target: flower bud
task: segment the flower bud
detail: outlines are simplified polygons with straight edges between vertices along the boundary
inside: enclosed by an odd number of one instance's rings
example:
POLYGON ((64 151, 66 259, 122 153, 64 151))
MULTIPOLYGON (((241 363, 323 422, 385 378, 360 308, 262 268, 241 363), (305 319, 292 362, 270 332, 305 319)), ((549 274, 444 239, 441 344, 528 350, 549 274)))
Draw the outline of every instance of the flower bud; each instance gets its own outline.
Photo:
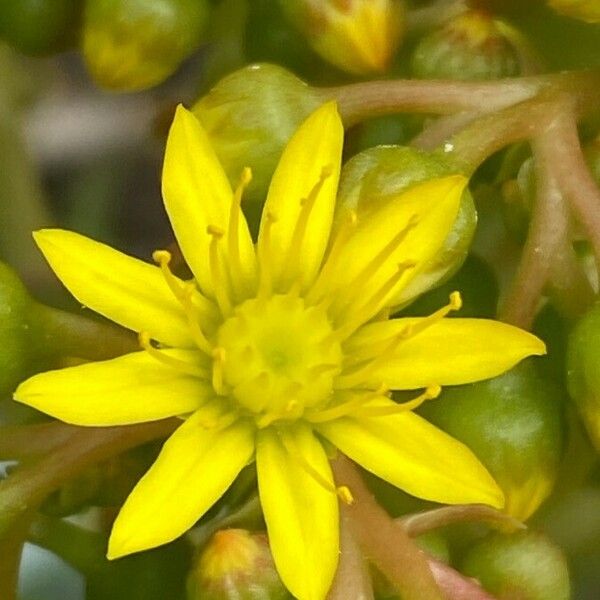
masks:
POLYGON ((399 44, 405 30, 404 5, 400 0, 280 0, 280 4, 290 19, 306 36, 309 43, 314 50, 327 61, 339 68, 350 73, 361 75, 385 71, 399 44))
POLYGON ((589 435, 596 449, 600 452, 600 303, 596 303, 579 321, 570 334, 567 350, 567 381, 569 393, 575 402, 582 417, 589 435))
POLYGON ((182 61, 198 47, 208 16, 208 0, 88 0, 85 7, 83 33, 83 52, 85 61, 92 76, 99 86, 115 91, 137 91, 157 85, 174 72, 182 61))
POLYGON ((467 445, 488 469, 506 495, 505 511, 522 522, 533 514, 550 493, 555 482, 563 449, 563 433, 560 391, 556 385, 539 374, 534 364, 525 361, 505 374, 489 380, 468 385, 446 388, 439 399, 423 406, 422 413, 426 418, 467 445))
POLYGON ((0 0, 0 37, 25 54, 40 55, 47 54, 65 49, 76 39, 77 27, 81 11, 81 0, 0 0))
POLYGON ((567 600, 571 598, 568 567, 563 553, 543 535, 528 531, 522 531, 511 535, 493 534, 471 548, 463 563, 462 572, 468 576, 478 579, 486 590, 499 600, 567 600))
POLYGON ((518 52, 505 34, 502 25, 485 12, 472 10, 458 16, 423 38, 415 48, 411 61, 411 68, 415 77, 423 79, 484 80, 491 80, 518 75, 520 70, 518 52))
POLYGON ((559 14, 575 18, 591 23, 600 23, 600 5, 597 0, 548 0, 548 4, 559 14))
POLYGON ((213 146, 233 186, 237 185, 244 166, 252 169, 253 179, 244 195, 244 202, 264 202, 270 180, 284 147, 296 129, 320 103, 316 93, 305 83, 281 67, 267 64, 258 64, 238 70, 223 79, 193 106, 193 111, 207 131, 213 146))
POLYGON ((227 529, 216 532, 202 552, 188 576, 187 595, 188 600, 283 600, 290 597, 276 572, 266 535, 258 533, 254 534, 242 529, 227 529))
POLYGON ((30 317, 34 302, 18 277, 8 266, 0 262, 0 397, 12 392, 18 383, 29 375, 37 358, 37 353, 33 344, 30 317))
MULTIPOLYGON (((341 222, 346 209, 354 209, 360 218, 361 214, 374 210, 412 185, 426 180, 451 174, 452 170, 440 157, 408 147, 396 146, 384 146, 370 149, 360 153, 343 166, 340 184, 336 216, 337 224, 341 222)), ((476 224, 477 218, 471 194, 466 190, 463 196, 456 220, 442 247, 433 261, 415 277, 394 301, 397 306, 403 305, 438 284, 458 269, 466 257, 476 224)))

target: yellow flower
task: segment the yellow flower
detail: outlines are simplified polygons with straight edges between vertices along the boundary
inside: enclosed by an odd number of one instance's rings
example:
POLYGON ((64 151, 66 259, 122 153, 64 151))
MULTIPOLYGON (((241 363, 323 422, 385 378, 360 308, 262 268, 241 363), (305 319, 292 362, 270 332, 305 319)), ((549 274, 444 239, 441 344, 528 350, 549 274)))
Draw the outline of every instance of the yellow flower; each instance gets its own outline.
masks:
POLYGON ((184 281, 171 274, 167 251, 153 254, 158 266, 147 264, 77 234, 59 229, 36 232, 36 241, 58 277, 81 303, 139 334, 143 350, 114 359, 40 374, 21 384, 14 398, 71 424, 94 426, 130 424, 179 415, 184 420, 123 506, 113 528, 107 556, 114 558, 167 543, 188 530, 224 493, 244 466, 255 460, 260 495, 276 565, 287 588, 301 600, 324 599, 338 561, 338 496, 349 502, 351 490, 336 488, 322 440, 327 440, 371 472, 416 496, 443 503, 484 503, 501 508, 504 494, 469 449, 411 411, 422 402, 437 395, 442 385, 458 385, 499 375, 527 355, 544 353, 544 345, 534 336, 509 325, 487 320, 442 318, 461 304, 459 294, 453 294, 449 305, 426 318, 387 319, 386 307, 394 306, 403 287, 436 255, 455 220, 465 179, 458 175, 416 185, 381 208, 358 218, 352 211, 333 219, 344 132, 334 103, 317 109, 296 132, 285 150, 271 184, 255 249, 239 205, 250 175, 247 169, 233 192, 199 122, 185 108, 179 107, 167 143, 163 180, 165 206, 194 280, 184 281), (389 390, 422 390, 426 390, 404 406, 389 399, 389 390))

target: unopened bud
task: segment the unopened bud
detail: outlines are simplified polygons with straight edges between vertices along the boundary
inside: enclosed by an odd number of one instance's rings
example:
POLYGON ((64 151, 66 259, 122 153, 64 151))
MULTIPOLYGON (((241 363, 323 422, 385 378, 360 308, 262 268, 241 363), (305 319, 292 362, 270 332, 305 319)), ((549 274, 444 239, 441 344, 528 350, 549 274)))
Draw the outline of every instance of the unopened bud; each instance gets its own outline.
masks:
POLYGON ((493 80, 517 75, 520 71, 519 55, 511 40, 505 36, 502 25, 485 12, 481 11, 471 10, 456 17, 422 39, 414 50, 411 63, 412 71, 416 77, 424 79, 493 80))
POLYGON ((280 4, 290 19, 306 36, 311 47, 330 63, 345 71, 356 74, 366 74, 385 71, 389 64, 403 36, 405 25, 403 1, 398 0, 280 0, 280 4))
POLYGON ((557 385, 540 374, 535 365, 526 361, 501 376, 466 386, 445 388, 439 399, 423 406, 421 412, 430 421, 471 448, 498 483, 506 497, 505 512, 523 522, 533 514, 552 491, 557 475, 563 450, 562 400, 557 385))
POLYGON ((42 55, 60 51, 68 47, 77 37, 77 27, 81 11, 81 0, 0 0, 0 37, 25 54, 42 55))
POLYGON ((244 202, 262 202, 265 197, 271 178, 284 147, 296 129, 321 102, 312 88, 286 70, 275 65, 257 64, 238 70, 218 82, 213 89, 194 105, 193 111, 208 133, 213 147, 225 169, 230 181, 234 187, 238 184, 241 173, 246 166, 251 168, 253 177, 244 196, 244 202))
POLYGON ((283 600, 290 597, 276 572, 266 535, 258 533, 253 533, 240 529, 227 529, 216 532, 197 560, 195 565, 188 576, 187 596, 188 600, 283 600))
POLYGON ((179 65, 201 43, 201 36, 206 24, 208 13, 207 0, 93 0, 86 3, 83 31, 83 52, 86 64, 94 80, 102 87, 116 91, 136 91, 156 85, 173 73, 179 65))
POLYGON ((563 553, 543 535, 528 531, 523 531, 510 535, 493 534, 471 548, 463 563, 463 573, 478 580, 486 590, 499 600, 567 600, 571 598, 568 567, 563 553))

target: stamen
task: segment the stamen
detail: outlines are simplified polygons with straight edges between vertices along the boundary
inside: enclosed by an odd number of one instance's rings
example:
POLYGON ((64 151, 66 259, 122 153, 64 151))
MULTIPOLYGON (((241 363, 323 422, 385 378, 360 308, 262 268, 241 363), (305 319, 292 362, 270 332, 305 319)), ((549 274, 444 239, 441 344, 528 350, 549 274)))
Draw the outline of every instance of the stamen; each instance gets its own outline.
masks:
POLYGON ((404 333, 405 339, 412 337, 427 329, 444 318, 451 312, 460 310, 462 306, 462 300, 460 292, 454 290, 449 297, 449 303, 428 316, 420 319, 419 321, 415 322, 408 326, 404 333))
POLYGON ((213 349, 212 345, 205 336, 201 328, 195 313, 192 297, 195 290, 195 284, 190 283, 185 286, 181 301, 184 308, 192 336, 195 343, 200 349, 210 356, 212 356, 213 349))
POLYGON ((221 347, 218 347, 213 349, 213 356, 212 385, 217 394, 221 396, 225 396, 227 392, 226 392, 224 384, 224 364, 226 357, 225 349, 221 347))
POLYGON ((438 398, 442 390, 438 384, 430 386, 419 396, 409 401, 403 403, 399 403, 392 406, 378 407, 366 407, 356 412, 356 416, 361 417, 375 417, 386 416, 413 411, 423 404, 425 401, 438 398))
POLYGON ((379 389, 371 392, 357 395, 352 399, 330 408, 310 413, 305 416, 306 420, 312 423, 321 423, 341 418, 346 416, 361 408, 366 404, 376 399, 386 397, 389 392, 388 388, 382 385, 379 389))
POLYGON ((349 374, 343 375, 337 378, 334 384, 335 389, 349 389, 354 388, 364 383, 368 380, 369 376, 373 374, 381 364, 386 362, 395 351, 400 343, 405 339, 404 329, 393 338, 391 342, 387 345, 383 351, 379 353, 374 360, 372 360, 362 367, 349 374))
POLYGON ((334 363, 324 363, 322 364, 316 365, 308 369, 307 376, 309 380, 313 380, 318 377, 322 375, 339 369, 341 365, 334 363))
POLYGON ((152 257, 155 262, 160 268, 164 278, 169 288, 175 297, 180 301, 183 294, 183 288, 179 279, 175 277, 169 267, 172 257, 171 253, 166 250, 157 250, 153 252, 152 257))
POLYGON ((390 293, 397 285, 406 273, 410 270, 415 268, 416 262, 407 261, 397 265, 397 271, 365 304, 353 314, 347 315, 342 326, 331 334, 331 339, 340 342, 344 340, 348 337, 377 312, 381 305, 390 293))
POLYGON ((140 332, 138 335, 139 344, 151 357, 164 364, 176 370, 188 375, 208 379, 208 372, 198 365, 173 357, 154 347, 151 342, 150 334, 147 332, 140 332))
POLYGON ((317 277, 316 281, 308 292, 305 297, 305 301, 307 305, 313 305, 318 303, 322 298, 325 285, 329 279, 332 272, 336 267, 342 250, 356 227, 358 220, 357 214, 355 210, 349 210, 333 241, 330 252, 326 258, 323 266, 317 277))
POLYGON ((303 406, 296 400, 292 399, 287 404, 283 411, 281 412, 274 411, 267 413, 256 419, 256 424, 259 429, 262 429, 279 420, 291 420, 299 418, 302 414, 303 410, 303 406))
POLYGON ((243 274, 239 244, 239 228, 242 198, 244 192, 252 180, 252 172, 249 167, 245 167, 242 171, 239 182, 234 194, 230 209, 228 233, 228 254, 232 285, 239 296, 247 292, 243 274), (239 289, 240 287, 245 289, 239 289))
POLYGON ((277 222, 277 218, 272 212, 268 211, 265 215, 265 223, 260 242, 258 246, 260 274, 259 275, 259 287, 257 296, 260 298, 266 298, 272 293, 272 273, 270 257, 271 249, 271 231, 273 224, 277 222))
POLYGON ((209 263, 212 279, 213 287, 216 299, 222 314, 225 318, 230 315, 232 311, 232 305, 226 287, 227 284, 223 275, 221 268, 218 248, 218 244, 224 234, 223 229, 210 224, 207 228, 207 233, 211 236, 211 240, 209 248, 209 263))
POLYGON ((353 503, 354 499, 348 487, 344 486, 337 487, 329 481, 310 464, 298 448, 291 436, 285 436, 280 434, 279 436, 286 451, 311 478, 318 484, 327 491, 336 494, 345 504, 350 505, 353 503))
POLYGON ((418 224, 418 216, 412 215, 409 219, 405 227, 398 232, 363 268, 343 290, 344 295, 347 301, 345 305, 354 300, 358 296, 369 281, 386 262, 396 250, 400 244, 406 237, 411 230, 418 224))
POLYGON ((294 280, 298 273, 299 262, 298 258, 301 254, 302 246, 306 232, 310 215, 320 192, 325 182, 333 174, 333 166, 327 165, 322 170, 319 179, 310 191, 307 197, 300 200, 301 209, 296 222, 287 254, 284 263, 284 273, 287 277, 287 280, 294 280))
POLYGON ((217 430, 221 431, 225 429, 235 422, 239 417, 238 413, 234 411, 232 412, 228 412, 215 417, 206 417, 202 419, 200 423, 202 427, 206 430, 217 430))

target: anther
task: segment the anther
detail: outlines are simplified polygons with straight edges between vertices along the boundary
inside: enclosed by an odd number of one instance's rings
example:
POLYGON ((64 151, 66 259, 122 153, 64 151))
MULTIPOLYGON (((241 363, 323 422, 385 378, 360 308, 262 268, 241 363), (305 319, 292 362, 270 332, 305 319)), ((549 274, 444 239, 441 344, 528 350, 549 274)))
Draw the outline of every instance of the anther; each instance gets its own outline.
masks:
POLYGON ((321 423, 341 418, 352 414, 374 400, 388 397, 389 389, 383 385, 375 391, 355 395, 349 400, 328 408, 307 414, 306 419, 312 423, 321 423))
POLYGON ((421 318, 408 326, 404 333, 404 338, 409 338, 418 334, 427 329, 447 316, 451 312, 459 310, 462 306, 462 299, 460 293, 457 291, 453 291, 450 295, 448 304, 426 317, 421 318))
POLYGON ((206 379, 208 375, 207 371, 203 369, 198 365, 173 357, 154 347, 151 342, 151 338, 149 332, 139 332, 138 339, 141 348, 149 354, 154 359, 161 363, 185 374, 206 379))

